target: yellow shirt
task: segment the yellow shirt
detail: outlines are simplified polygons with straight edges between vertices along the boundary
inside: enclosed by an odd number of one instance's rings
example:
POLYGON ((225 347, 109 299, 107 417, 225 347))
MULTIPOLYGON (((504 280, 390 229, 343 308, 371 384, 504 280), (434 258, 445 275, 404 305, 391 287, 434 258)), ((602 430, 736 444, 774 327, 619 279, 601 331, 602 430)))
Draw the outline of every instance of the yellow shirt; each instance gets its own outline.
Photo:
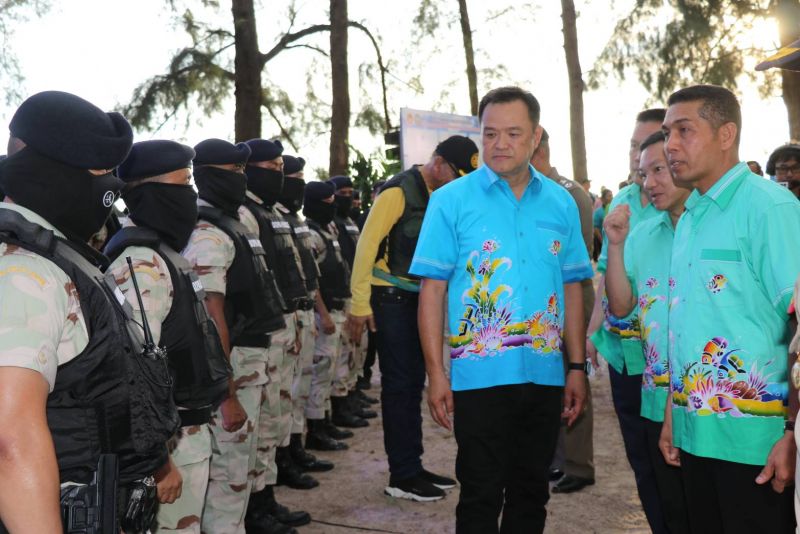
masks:
POLYGON ((380 244, 389 234, 391 230, 400 219, 405 209, 405 199, 400 187, 391 187, 378 195, 362 230, 358 241, 351 279, 351 291, 352 295, 351 314, 355 316, 367 316, 373 313, 370 305, 371 285, 388 286, 393 285, 372 275, 373 267, 388 273, 388 249, 382 257, 376 260, 380 244))

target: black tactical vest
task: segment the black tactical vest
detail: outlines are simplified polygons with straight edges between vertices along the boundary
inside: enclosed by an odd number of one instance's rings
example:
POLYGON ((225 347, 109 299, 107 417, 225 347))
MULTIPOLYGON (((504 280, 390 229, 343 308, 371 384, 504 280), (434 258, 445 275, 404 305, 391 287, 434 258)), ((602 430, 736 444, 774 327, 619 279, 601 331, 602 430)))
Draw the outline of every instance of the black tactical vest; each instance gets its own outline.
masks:
POLYGON ((348 264, 351 270, 353 269, 354 261, 358 239, 360 234, 358 227, 349 217, 343 217, 335 216, 334 221, 339 233, 338 240, 341 247, 342 256, 348 264))
POLYGON ((253 215, 258 222, 261 242, 265 250, 268 264, 272 269, 285 304, 284 313, 291 313, 297 310, 301 302, 307 299, 307 294, 303 271, 295 251, 291 225, 275 209, 266 207, 247 196, 245 206, 253 215))
POLYGON ((311 235, 308 225, 295 214, 284 214, 285 219, 291 224, 296 247, 300 256, 304 273, 307 292, 311 293, 319 288, 318 279, 320 275, 319 269, 313 255, 313 247, 311 235))
POLYGON ((272 272, 268 269, 264 250, 258 237, 250 233, 242 223, 226 214, 220 209, 207 206, 199 206, 199 219, 208 221, 224 232, 234 243, 235 257, 226 278, 225 314, 232 346, 269 347, 269 334, 287 327, 283 315, 284 304, 272 272))
POLYGON ((163 323, 160 345, 166 349, 174 386, 174 396, 177 406, 192 411, 197 410, 197 415, 204 414, 205 420, 200 423, 195 415, 181 411, 182 420, 191 424, 207 423, 211 413, 224 399, 228 391, 228 381, 231 371, 214 322, 208 317, 204 303, 205 293, 199 280, 187 260, 163 242, 153 229, 142 227, 124 227, 111 238, 105 252, 112 261, 121 255, 128 247, 139 246, 150 248, 159 254, 167 266, 173 288, 172 306, 163 323))
POLYGON ((12 210, 0 209, 0 241, 26 249, 50 261, 63 270, 75 285, 90 339, 84 350, 72 360, 59 366, 53 391, 48 396, 46 409, 49 428, 54 442, 61 482, 90 483, 101 453, 113 453, 118 455, 120 486, 153 474, 167 461, 166 442, 178 428, 178 414, 173 400, 170 375, 164 358, 151 358, 144 354, 141 332, 132 321, 131 308, 111 276, 102 274, 97 265, 107 266, 107 259, 87 246, 70 242, 55 236, 53 232, 31 222, 12 210))
POLYGON ((388 265, 391 275, 412 279, 418 279, 408 272, 413 258, 422 224, 429 199, 429 194, 422 176, 417 168, 412 168, 395 175, 382 187, 381 192, 393 187, 400 187, 404 196, 404 211, 397 223, 392 228, 388 236, 381 245, 379 249, 378 259, 382 258, 388 245, 388 265))
POLYGON ((350 269, 341 254, 339 242, 335 239, 328 238, 321 228, 319 224, 309 218, 307 222, 310 229, 318 234, 326 245, 326 253, 324 261, 319 266, 321 275, 319 281, 321 295, 324 303, 329 310, 343 310, 347 299, 351 297, 350 286, 350 269))

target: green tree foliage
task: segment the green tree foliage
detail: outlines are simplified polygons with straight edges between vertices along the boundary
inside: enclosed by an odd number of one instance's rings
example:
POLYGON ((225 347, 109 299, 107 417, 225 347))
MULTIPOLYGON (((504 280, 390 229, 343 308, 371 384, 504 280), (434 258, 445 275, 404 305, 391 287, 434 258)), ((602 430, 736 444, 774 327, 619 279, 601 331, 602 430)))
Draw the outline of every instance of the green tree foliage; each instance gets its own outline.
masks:
MULTIPOLYGON (((609 41, 588 77, 589 87, 596 88, 611 74, 623 79, 633 71, 642 85, 656 101, 663 101, 678 87, 699 83, 717 84, 736 89, 736 79, 743 73, 744 58, 748 55, 765 56, 769 52, 762 49, 743 47, 741 43, 756 21, 772 16, 773 1, 713 0, 637 0, 631 12, 618 22, 609 41)), ((755 73, 744 73, 755 79, 755 73)), ((758 80, 765 81, 760 74, 758 80)))
POLYGON ((21 87, 23 80, 13 46, 14 28, 21 23, 33 17, 42 17, 51 7, 51 0, 0 0, 0 50, 0 89, 3 93, 7 105, 17 104, 22 98, 21 87))

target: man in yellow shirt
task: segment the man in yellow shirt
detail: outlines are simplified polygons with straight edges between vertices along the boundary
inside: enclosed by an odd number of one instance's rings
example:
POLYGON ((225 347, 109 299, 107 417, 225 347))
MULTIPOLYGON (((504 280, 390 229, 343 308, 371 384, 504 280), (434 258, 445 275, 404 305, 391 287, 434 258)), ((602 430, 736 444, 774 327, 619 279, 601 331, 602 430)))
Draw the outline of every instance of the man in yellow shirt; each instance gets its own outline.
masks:
POLYGON ((452 136, 439 143, 428 162, 421 166, 415 166, 395 176, 384 185, 367 219, 358 242, 351 280, 352 306, 346 322, 352 340, 360 340, 365 325, 375 333, 382 382, 381 403, 386 450, 390 469, 390 482, 384 493, 392 496, 419 501, 437 500, 445 496, 442 490, 456 486, 454 480, 425 471, 422 466, 421 398, 425 379, 425 367, 417 326, 417 309, 419 290, 419 279, 408 272, 429 198, 430 192, 478 168, 478 149, 474 142, 464 136, 452 136))

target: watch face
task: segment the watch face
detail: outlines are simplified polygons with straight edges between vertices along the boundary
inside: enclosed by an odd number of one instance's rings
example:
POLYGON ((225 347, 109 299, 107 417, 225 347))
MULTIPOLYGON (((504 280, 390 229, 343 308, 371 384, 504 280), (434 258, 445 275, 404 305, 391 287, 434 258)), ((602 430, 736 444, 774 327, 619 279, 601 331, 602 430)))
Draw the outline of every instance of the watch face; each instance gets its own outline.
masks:
POLYGON ((791 371, 791 378, 795 388, 800 389, 800 356, 797 361, 793 364, 791 371))

